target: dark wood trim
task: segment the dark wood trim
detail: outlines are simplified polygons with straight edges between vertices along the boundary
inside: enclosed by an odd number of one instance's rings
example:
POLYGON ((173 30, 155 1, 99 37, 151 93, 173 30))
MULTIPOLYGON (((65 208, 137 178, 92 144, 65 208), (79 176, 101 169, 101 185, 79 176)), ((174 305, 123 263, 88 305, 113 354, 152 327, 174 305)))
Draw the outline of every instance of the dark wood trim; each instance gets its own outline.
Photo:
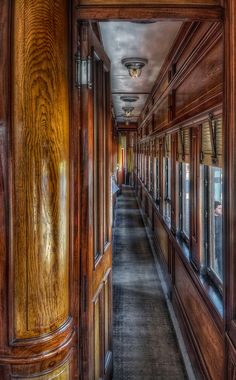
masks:
POLYGON ((81 20, 94 20, 98 21, 117 20, 159 20, 168 19, 168 21, 174 20, 187 21, 219 21, 223 19, 224 12, 222 7, 218 6, 201 5, 189 6, 184 5, 178 6, 171 5, 167 6, 159 5, 151 5, 147 6, 143 5, 138 7, 135 4, 134 6, 128 5, 119 6, 115 5, 92 5, 90 6, 82 5, 78 7, 78 18, 81 20))
MULTIPOLYGON (((163 218, 161 213, 154 201, 150 195, 150 199, 152 202, 154 212, 157 216, 163 227, 168 234, 170 240, 176 252, 181 260, 192 280, 194 285, 197 289, 209 311, 219 331, 223 334, 224 328, 223 319, 220 314, 218 310, 218 306, 216 306, 209 296, 209 294, 212 290, 207 285, 203 283, 200 278, 200 274, 196 272, 190 264, 189 251, 185 244, 181 242, 176 237, 168 226, 163 218), (188 255, 186 255, 186 251, 188 251, 188 255)), ((141 180, 137 178, 137 182, 141 188, 145 195, 148 192, 141 180)))
POLYGON ((191 159, 190 164, 190 238, 191 256, 191 260, 195 268, 199 271, 200 269, 200 254, 199 223, 200 223, 199 219, 200 217, 199 212, 195 211, 199 209, 200 201, 200 149, 199 144, 200 128, 196 127, 190 130, 191 138, 191 146, 190 155, 191 159))
MULTIPOLYGON (((173 76, 169 82, 168 86, 159 96, 147 114, 143 117, 145 109, 140 116, 139 123, 139 127, 141 127, 149 120, 151 116, 158 108, 158 107, 167 96, 183 82, 192 71, 207 54, 212 47, 217 43, 222 36, 222 27, 220 23, 213 23, 211 27, 207 32, 203 39, 200 42, 194 49, 186 61, 177 73, 173 76)), ((170 65, 165 68, 165 72, 167 72, 176 53, 177 46, 173 45, 173 50, 170 55, 169 59, 164 64, 170 65)), ((198 99, 197 104, 192 106, 199 107, 199 101, 205 102, 203 101, 209 98, 209 94, 207 93, 202 96, 202 100, 198 99)), ((155 95, 156 84, 150 94, 147 100, 146 104, 150 103, 150 99, 155 95)), ((214 93, 214 97, 221 95, 222 91, 222 86, 216 88, 216 96, 214 93)), ((163 77, 162 70, 160 74, 160 80, 158 76, 156 83, 160 84, 163 77)), ((183 44, 186 49, 186 42, 182 40, 179 40, 180 46, 183 44)), ((188 105, 187 109, 184 113, 188 112, 189 113, 191 105, 188 105)), ((179 35, 182 36, 182 30, 179 35)), ((186 118, 185 114, 182 119, 186 118)))
POLYGON ((225 172, 225 179, 224 192, 227 196, 224 197, 225 222, 224 229, 224 235, 228 237, 224 242, 225 262, 224 276, 225 280, 224 292, 225 304, 225 316, 226 330, 235 349, 236 346, 236 292, 235 288, 236 268, 236 257, 235 253, 236 241, 236 235, 235 231, 236 225, 236 214, 235 210, 236 204, 235 192, 236 186, 236 152, 235 148, 236 140, 236 81, 235 77, 236 73, 236 2, 233 0, 226 0, 225 3, 226 8, 224 30, 225 54, 225 78, 224 117, 224 134, 225 138, 224 145, 224 159, 225 165, 223 169, 225 172))

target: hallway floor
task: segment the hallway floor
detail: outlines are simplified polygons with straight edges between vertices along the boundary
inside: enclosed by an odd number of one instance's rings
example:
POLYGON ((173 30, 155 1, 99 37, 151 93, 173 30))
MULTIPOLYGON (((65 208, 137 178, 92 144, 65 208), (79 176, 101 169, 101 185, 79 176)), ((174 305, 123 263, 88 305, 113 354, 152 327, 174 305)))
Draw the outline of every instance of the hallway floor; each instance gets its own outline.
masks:
POLYGON ((155 266, 154 260, 146 233, 141 214, 139 210, 134 191, 129 187, 123 185, 122 194, 117 199, 117 203, 114 232, 113 259, 113 326, 114 380, 154 380, 158 379, 167 380, 182 380, 187 379, 172 324, 170 320, 161 285, 155 266))

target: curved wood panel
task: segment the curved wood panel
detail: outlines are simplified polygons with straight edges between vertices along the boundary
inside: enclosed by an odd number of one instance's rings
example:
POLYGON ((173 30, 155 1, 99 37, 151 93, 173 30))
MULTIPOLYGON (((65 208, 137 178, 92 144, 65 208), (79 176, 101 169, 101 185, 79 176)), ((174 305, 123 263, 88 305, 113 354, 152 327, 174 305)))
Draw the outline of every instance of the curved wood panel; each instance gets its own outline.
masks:
MULTIPOLYGON (((80 0, 79 3, 81 5, 138 5, 140 6, 145 5, 143 6, 150 5, 166 5, 164 6, 173 5, 186 5, 186 0, 167 0, 169 1, 163 0, 149 0, 143 1, 143 4, 139 2, 137 1, 139 0, 80 0)), ((220 0, 194 0, 190 1, 188 1, 188 6, 195 5, 220 5, 220 0)))
POLYGON ((45 374, 44 374, 37 376, 26 376, 28 377, 11 376, 11 379, 19 379, 31 380, 29 379, 38 380, 68 380, 70 377, 70 364, 71 363, 67 362, 65 364, 56 369, 45 374))
POLYGON ((15 0, 13 23, 14 23, 13 90, 12 163, 13 167, 12 176, 11 250, 13 265, 12 277, 13 283, 13 338, 19 339, 39 337, 56 329, 66 322, 69 316, 69 168, 69 117, 67 43, 66 22, 67 0, 52 1, 48 0, 15 0))

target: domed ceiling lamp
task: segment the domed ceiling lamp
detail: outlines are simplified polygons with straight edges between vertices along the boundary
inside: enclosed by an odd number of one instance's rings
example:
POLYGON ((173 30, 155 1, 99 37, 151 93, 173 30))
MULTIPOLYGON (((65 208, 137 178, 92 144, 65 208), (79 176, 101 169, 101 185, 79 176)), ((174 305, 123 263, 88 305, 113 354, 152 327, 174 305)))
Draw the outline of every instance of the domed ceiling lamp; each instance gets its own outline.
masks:
POLYGON ((124 106, 126 107, 122 107, 122 108, 124 112, 124 116, 128 117, 132 116, 132 112, 134 109, 134 107, 130 106, 124 106))
POLYGON ((120 101, 121 99, 122 101, 130 103, 131 102, 136 102, 139 98, 139 96, 133 95, 124 95, 120 97, 120 101))
POLYGON ((148 60, 147 59, 139 58, 123 58, 121 62, 128 70, 130 76, 134 79, 140 77, 143 68, 148 62, 148 60))

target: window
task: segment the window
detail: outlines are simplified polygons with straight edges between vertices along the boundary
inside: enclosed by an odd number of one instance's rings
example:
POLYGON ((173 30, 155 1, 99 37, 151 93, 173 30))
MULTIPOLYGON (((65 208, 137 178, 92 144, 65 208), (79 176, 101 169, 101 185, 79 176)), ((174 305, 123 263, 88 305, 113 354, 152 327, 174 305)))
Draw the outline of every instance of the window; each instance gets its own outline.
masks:
POLYGON ((160 159, 156 158, 155 171, 155 199, 158 206, 160 201, 160 197, 159 180, 159 160, 160 159))
POLYGON ((178 130, 177 158, 178 163, 179 177, 178 185, 179 187, 179 200, 178 204, 179 214, 179 227, 178 229, 181 237, 189 244, 190 232, 190 142, 191 138, 190 137, 191 133, 189 128, 188 128, 178 130))
POLYGON ((171 140, 171 136, 169 136, 171 135, 165 136, 164 141, 163 151, 164 155, 163 160, 163 216, 167 223, 168 224, 170 224, 171 220, 171 160, 170 156, 171 140))
POLYGON ((223 256, 222 243, 223 230, 222 229, 222 169, 218 167, 208 166, 204 165, 203 169, 204 181, 204 213, 204 253, 205 265, 208 273, 216 283, 221 284, 223 279, 223 275, 222 256, 223 256))
POLYGON ((180 176, 179 179, 179 199, 180 203, 179 208, 179 216, 180 218, 179 223, 181 236, 186 240, 188 241, 190 236, 190 164, 188 163, 183 162, 179 164, 180 171, 179 169, 180 176))
POLYGON ((167 222, 168 223, 170 223, 171 219, 171 162, 170 157, 164 157, 163 159, 164 187, 164 200, 163 215, 167 222))
POLYGON ((148 190, 149 186, 149 160, 148 151, 146 154, 146 158, 145 173, 145 185, 148 190))
POLYGON ((215 119, 213 117, 209 117, 208 121, 204 122, 201 129, 201 172, 202 194, 203 220, 202 249, 202 263, 206 272, 211 278, 215 284, 220 289, 222 288, 223 274, 223 250, 222 243, 223 235, 222 220, 223 216, 222 203, 223 196, 222 173, 222 117, 215 119))
POLYGON ((153 157, 152 155, 150 158, 150 193, 153 197, 154 193, 154 175, 153 166, 154 162, 153 157))

